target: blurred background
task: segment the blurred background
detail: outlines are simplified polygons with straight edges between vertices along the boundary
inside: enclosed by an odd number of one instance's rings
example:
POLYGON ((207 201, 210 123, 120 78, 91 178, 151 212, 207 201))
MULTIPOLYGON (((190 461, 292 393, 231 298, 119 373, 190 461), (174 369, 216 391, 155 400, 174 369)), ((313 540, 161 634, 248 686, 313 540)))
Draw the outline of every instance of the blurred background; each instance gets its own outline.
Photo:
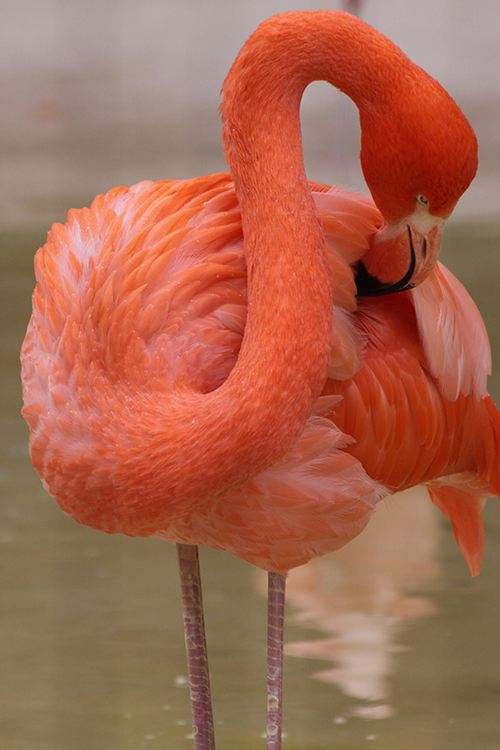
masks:
MULTIPOLYGON (((33 256, 53 221, 64 221, 68 208, 88 205, 95 194, 145 179, 183 178, 226 169, 220 142, 220 86, 238 50, 260 21, 276 12, 317 7, 312 2, 209 0, 0 0, 0 509, 0 741, 8 750, 99 750, 129 747, 192 748, 175 549, 157 540, 136 540, 102 535, 67 519, 45 493, 28 459, 27 429, 22 419, 18 353, 30 314, 33 256)), ((492 750, 500 746, 500 515, 497 499, 486 506, 486 553, 481 577, 471 580, 447 523, 432 506, 425 492, 416 489, 383 505, 368 530, 345 550, 295 571, 289 578, 285 711, 286 748, 440 748, 492 750)), ((500 6, 494 0, 398 0, 320 2, 321 7, 351 9, 390 38, 443 85, 458 102, 476 131, 480 147, 480 172, 448 223, 442 258, 467 287, 483 314, 492 341, 494 373, 489 391, 500 403, 500 6)), ((256 570, 226 554, 206 550, 202 555, 215 711, 220 748, 261 748, 265 717, 265 582, 256 570)), ((310 179, 366 191, 358 163, 359 139, 356 110, 348 99, 321 82, 306 91, 302 111, 306 167, 310 179)))
MULTIPOLYGON (((227 169, 220 147, 219 94, 222 82, 239 48, 261 20, 276 12, 317 7, 309 2, 272 1, 238 2, 185 0, 19 0, 15 3, 3 1, 0 35, 0 140, 2 151, 2 171, 0 185, 0 225, 49 224, 64 217, 69 206, 86 204, 94 195, 118 184, 130 185, 142 179, 180 178, 227 169)), ((482 154, 479 176, 457 210, 457 218, 498 219, 500 152, 498 121, 500 94, 500 12, 497 0, 479 0, 472 11, 468 0, 350 0, 365 20, 383 32, 443 85, 460 104, 477 132, 482 154)), ((323 83, 316 83, 305 95, 303 113, 310 179, 350 182, 363 187, 358 175, 355 124, 347 130, 356 169, 339 162, 337 151, 345 152, 346 142, 339 142, 338 125, 346 115, 337 111, 336 100, 345 98, 323 83)), ((327 4, 328 7, 350 6, 348 1, 327 4)))

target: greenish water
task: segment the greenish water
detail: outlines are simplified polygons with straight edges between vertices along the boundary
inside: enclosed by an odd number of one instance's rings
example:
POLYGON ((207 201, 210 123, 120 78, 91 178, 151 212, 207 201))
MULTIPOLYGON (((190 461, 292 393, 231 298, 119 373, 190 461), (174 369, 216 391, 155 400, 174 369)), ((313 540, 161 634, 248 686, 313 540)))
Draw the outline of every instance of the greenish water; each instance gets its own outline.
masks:
MULTIPOLYGON (((30 464, 27 448, 28 431, 19 413, 21 405, 18 354, 30 312, 30 296, 33 285, 32 256, 45 234, 12 232, 0 236, 0 368, 0 515, 0 744, 10 750, 116 750, 128 747, 191 749, 189 701, 174 547, 160 541, 110 537, 80 526, 65 517, 46 494, 30 464)), ((382 507, 372 528, 342 552, 299 569, 290 577, 285 660, 285 748, 307 750, 332 747, 353 750, 360 748, 452 750, 491 750, 500 747, 500 511, 497 499, 486 507, 486 552, 481 577, 471 580, 447 523, 419 492, 382 507)), ((218 746, 222 750, 264 747, 265 705, 265 582, 259 572, 228 554, 203 550, 201 556, 218 746)), ((442 257, 465 284, 479 305, 491 337, 496 375, 490 382, 490 393, 500 402, 499 236, 482 235, 473 228, 449 231, 442 257)))

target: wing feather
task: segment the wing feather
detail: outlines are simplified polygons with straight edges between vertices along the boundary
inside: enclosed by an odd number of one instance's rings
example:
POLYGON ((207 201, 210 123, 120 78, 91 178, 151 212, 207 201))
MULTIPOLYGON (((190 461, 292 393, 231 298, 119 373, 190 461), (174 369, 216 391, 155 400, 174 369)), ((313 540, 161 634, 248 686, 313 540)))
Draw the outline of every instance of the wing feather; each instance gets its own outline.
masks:
POLYGON ((491 356, 487 333, 480 314, 470 296, 461 284, 445 266, 438 262, 433 272, 425 282, 409 292, 414 304, 422 344, 429 364, 430 372, 437 381, 444 396, 451 401, 455 401, 460 393, 465 396, 473 392, 481 399, 487 395, 486 380, 491 371, 491 356))

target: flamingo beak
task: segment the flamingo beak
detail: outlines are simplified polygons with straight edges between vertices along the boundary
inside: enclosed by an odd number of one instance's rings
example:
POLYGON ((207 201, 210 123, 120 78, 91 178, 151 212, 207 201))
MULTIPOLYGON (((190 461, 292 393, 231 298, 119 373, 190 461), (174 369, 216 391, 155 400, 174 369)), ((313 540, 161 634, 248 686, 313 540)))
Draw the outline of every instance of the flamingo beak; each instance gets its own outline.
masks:
POLYGON ((376 233, 370 248, 362 259, 358 262, 356 281, 358 296, 379 296, 407 290, 416 286, 426 279, 433 269, 438 258, 444 222, 440 220, 426 232, 422 232, 409 222, 400 222, 396 227, 386 225, 376 233))

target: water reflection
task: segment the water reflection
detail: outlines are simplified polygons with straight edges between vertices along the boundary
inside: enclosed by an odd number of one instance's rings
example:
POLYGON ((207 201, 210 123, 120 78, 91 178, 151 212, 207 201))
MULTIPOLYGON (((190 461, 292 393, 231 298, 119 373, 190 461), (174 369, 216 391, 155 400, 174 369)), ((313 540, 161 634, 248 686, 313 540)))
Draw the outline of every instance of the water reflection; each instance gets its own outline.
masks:
POLYGON ((378 704, 354 707, 350 714, 372 718, 386 718, 393 715, 391 678, 395 670, 394 655, 403 649, 399 637, 405 623, 434 614, 435 605, 430 598, 411 593, 425 587, 439 576, 441 571, 438 561, 439 520, 425 490, 417 487, 397 496, 378 510, 365 533, 334 555, 313 561, 308 565, 291 572, 288 584, 288 599, 294 609, 294 621, 316 629, 328 636, 322 639, 288 643, 285 652, 291 656, 330 661, 333 666, 314 672, 311 676, 321 681, 338 685, 346 695, 378 704))

